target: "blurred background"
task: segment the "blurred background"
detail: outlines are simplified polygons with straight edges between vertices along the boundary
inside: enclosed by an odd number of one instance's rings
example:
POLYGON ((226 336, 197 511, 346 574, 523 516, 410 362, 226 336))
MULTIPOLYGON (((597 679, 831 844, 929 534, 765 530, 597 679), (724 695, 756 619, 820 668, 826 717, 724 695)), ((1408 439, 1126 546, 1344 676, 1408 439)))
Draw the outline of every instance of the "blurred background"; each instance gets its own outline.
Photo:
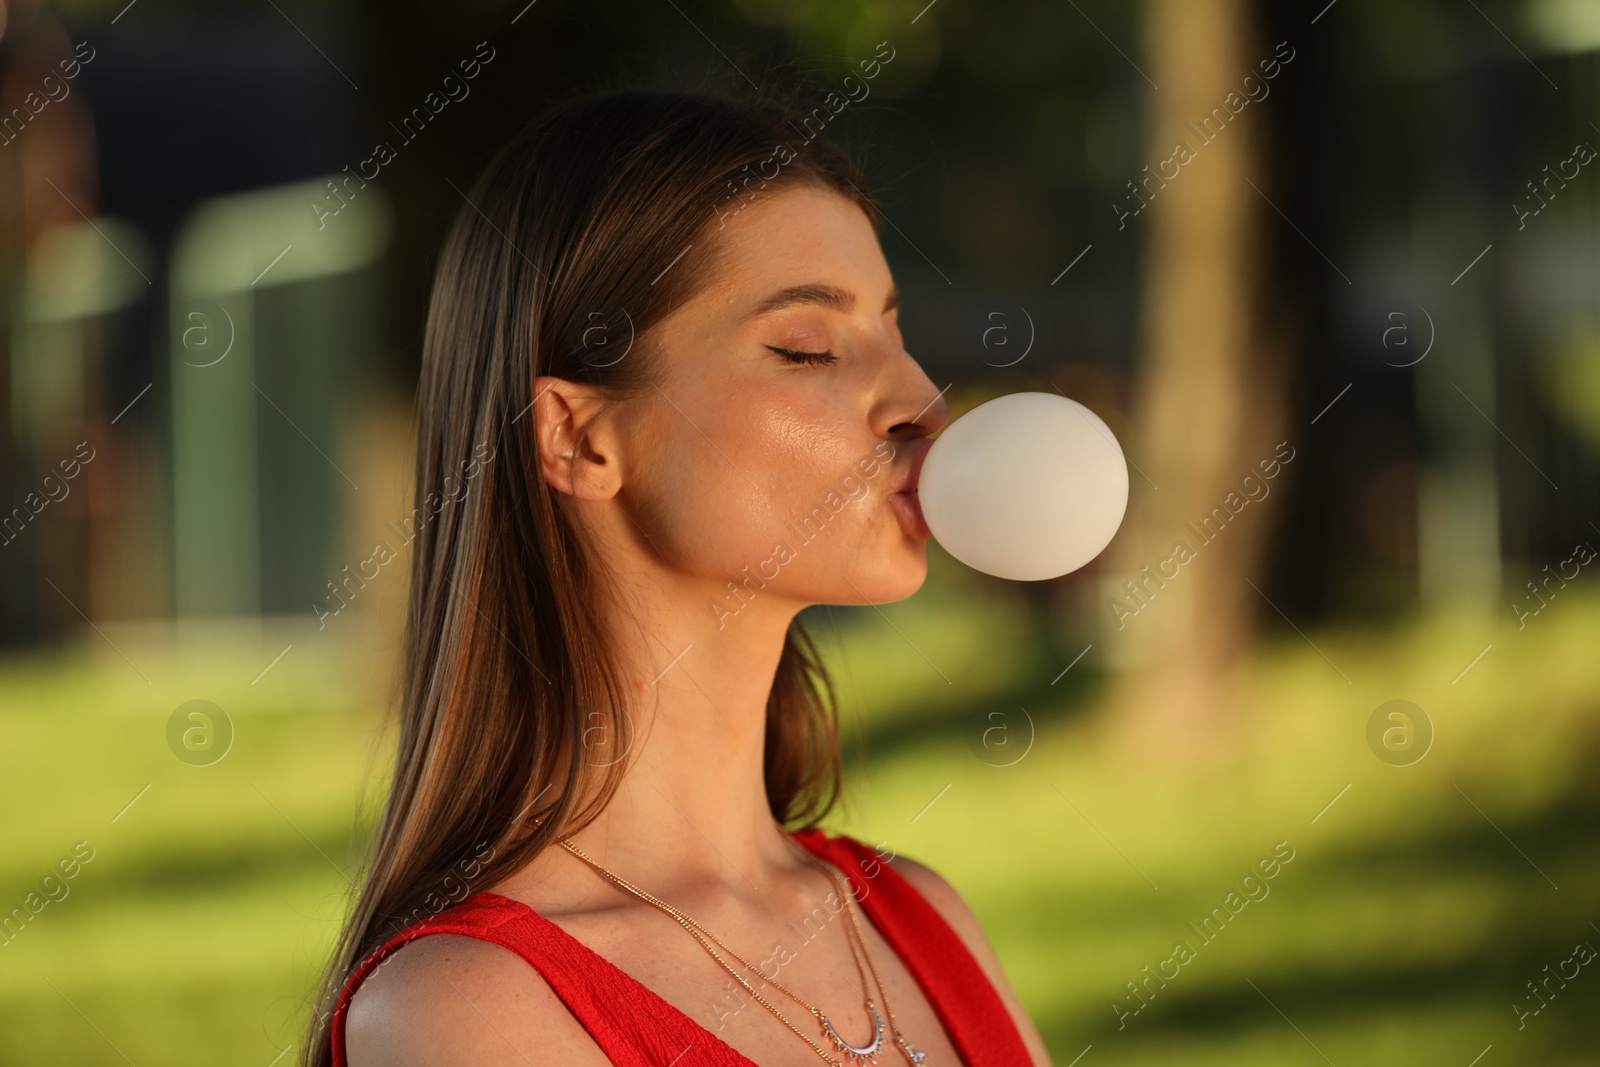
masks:
POLYGON ((903 335, 957 414, 1004 392, 1058 390, 1097 411, 1127 450, 1132 488, 1124 529, 1094 564, 1053 582, 1012 583, 971 571, 931 544, 929 582, 906 602, 807 611, 841 683, 852 795, 828 826, 934 865, 971 902, 1060 1067, 1159 1064, 1600 1064, 1600 777, 1600 125, 1600 7, 1586 0, 544 0, 437 5, 293 0, 0 2, 0 885, 0 1063, 290 1064, 384 783, 408 552, 384 567, 371 558, 409 513, 411 406, 431 265, 449 218, 489 153, 547 104, 582 91, 632 84, 748 91, 803 77, 819 98, 871 56, 894 56, 826 131, 856 154, 882 197, 884 250, 903 290, 903 335))

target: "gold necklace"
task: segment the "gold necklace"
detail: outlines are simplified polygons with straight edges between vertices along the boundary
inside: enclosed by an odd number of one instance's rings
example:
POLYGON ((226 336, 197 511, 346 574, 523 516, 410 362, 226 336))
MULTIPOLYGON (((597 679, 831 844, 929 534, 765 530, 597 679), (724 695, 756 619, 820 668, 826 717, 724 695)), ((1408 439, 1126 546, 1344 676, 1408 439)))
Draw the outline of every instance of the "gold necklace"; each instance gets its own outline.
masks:
POLYGON ((840 883, 838 876, 832 867, 823 864, 807 850, 801 849, 804 857, 825 873, 833 881, 837 893, 844 902, 856 938, 882 998, 891 1029, 897 1044, 913 1066, 918 1067, 926 1057, 926 1053, 917 1050, 901 1032, 892 1010, 887 1001, 886 991, 873 963, 855 913, 852 893, 847 886, 840 883))
MULTIPOLYGON (((924 1059, 926 1054, 915 1049, 901 1032, 887 999, 886 990, 872 960, 853 906, 853 895, 840 881, 836 871, 803 849, 790 843, 792 848, 831 880, 837 896, 843 901, 850 923, 846 933, 864 988, 866 982, 861 970, 861 960, 864 956, 880 994, 894 1040, 915 1067, 924 1059)), ((875 1023, 875 1039, 872 1045, 858 1048, 847 1044, 832 1026, 827 1016, 821 1016, 827 1035, 834 1041, 836 1049, 876 1062, 877 1048, 882 1036, 882 1020, 878 1017, 872 999, 863 994, 866 1005, 875 1023)), ((763 978, 815 1013, 816 1009, 761 973, 763 978)), ((755 969, 707 931, 703 931, 748 968, 755 969)))
POLYGON ((926 1057, 926 1053, 917 1050, 901 1032, 887 999, 886 990, 877 972, 859 925, 853 904, 853 895, 846 885, 841 884, 836 871, 830 866, 824 864, 807 850, 794 846, 810 862, 829 877, 834 884, 836 892, 845 903, 847 913, 854 931, 855 939, 859 944, 883 1001, 885 1012, 888 1016, 891 1031, 898 1046, 914 1067, 918 1067, 926 1057))
MULTIPOLYGON (((852 1046, 840 1036, 827 1015, 760 971, 687 915, 600 866, 567 841, 560 841, 561 845, 614 884, 670 915, 757 1001, 793 1032, 807 1042, 825 1062, 841 1067, 845 1065, 829 1056, 819 1045, 804 1034, 717 953, 707 941, 713 941, 748 969, 762 974, 764 980, 809 1010, 822 1026, 824 1034, 851 1063, 876 1063, 884 1041, 884 1020, 878 1014, 870 996, 862 994, 874 1024, 873 1039, 865 1046, 852 1046)), ((854 912, 851 893, 841 884, 834 872, 807 852, 804 857, 827 875, 845 904, 850 921, 846 933, 863 985, 866 977, 861 970, 861 956, 865 954, 867 965, 882 997, 896 1045, 914 1067, 918 1067, 926 1054, 916 1050, 900 1032, 854 912), (856 944, 857 938, 861 945, 859 953, 856 944)))

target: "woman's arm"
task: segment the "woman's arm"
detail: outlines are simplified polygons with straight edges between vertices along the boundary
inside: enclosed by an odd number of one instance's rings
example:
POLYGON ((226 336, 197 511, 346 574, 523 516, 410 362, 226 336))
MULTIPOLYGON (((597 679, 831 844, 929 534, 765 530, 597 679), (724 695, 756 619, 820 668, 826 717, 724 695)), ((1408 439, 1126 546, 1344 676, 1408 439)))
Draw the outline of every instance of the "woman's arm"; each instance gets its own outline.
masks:
POLYGON ((1000 963, 976 917, 954 887, 934 871, 902 854, 896 854, 890 865, 908 880, 946 920, 962 939, 997 991, 1013 1018, 1036 1067, 1053 1067, 1048 1051, 1032 1020, 1003 973, 1000 963))

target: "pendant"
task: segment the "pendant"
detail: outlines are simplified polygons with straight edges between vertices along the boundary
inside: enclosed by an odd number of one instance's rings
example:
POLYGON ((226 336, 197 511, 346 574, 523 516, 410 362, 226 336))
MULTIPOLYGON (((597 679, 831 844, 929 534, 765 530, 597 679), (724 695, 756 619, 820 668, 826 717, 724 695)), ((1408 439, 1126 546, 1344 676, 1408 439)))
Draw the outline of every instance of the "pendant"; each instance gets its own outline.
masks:
POLYGON ((836 1050, 844 1054, 847 1062, 854 1063, 870 1062, 876 1064, 878 1055, 884 1039, 884 1022, 870 1003, 868 1006, 874 1020, 875 1030, 873 1038, 869 1045, 858 1047, 850 1045, 838 1033, 827 1016, 823 1015, 824 1036, 832 1041, 836 1050))
POLYGON ((920 1065, 926 1057, 926 1053, 916 1050, 906 1038, 897 1036, 897 1040, 908 1056, 913 1064, 920 1065))

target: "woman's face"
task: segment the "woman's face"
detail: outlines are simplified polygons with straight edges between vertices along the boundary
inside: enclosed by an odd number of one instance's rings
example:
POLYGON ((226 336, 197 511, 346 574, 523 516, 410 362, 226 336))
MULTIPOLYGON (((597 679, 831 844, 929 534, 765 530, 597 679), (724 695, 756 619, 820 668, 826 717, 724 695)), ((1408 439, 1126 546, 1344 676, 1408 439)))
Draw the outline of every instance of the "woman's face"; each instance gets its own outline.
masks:
POLYGON ((626 512, 631 530, 612 524, 691 588, 732 614, 756 603, 874 603, 901 599, 917 591, 926 576, 926 532, 891 495, 906 488, 913 467, 949 414, 941 393, 903 346, 897 319, 898 292, 864 209, 842 195, 804 185, 760 197, 700 240, 717 242, 712 276, 699 293, 660 324, 644 357, 663 361, 660 387, 611 411, 608 437, 619 459, 612 502, 626 512))

